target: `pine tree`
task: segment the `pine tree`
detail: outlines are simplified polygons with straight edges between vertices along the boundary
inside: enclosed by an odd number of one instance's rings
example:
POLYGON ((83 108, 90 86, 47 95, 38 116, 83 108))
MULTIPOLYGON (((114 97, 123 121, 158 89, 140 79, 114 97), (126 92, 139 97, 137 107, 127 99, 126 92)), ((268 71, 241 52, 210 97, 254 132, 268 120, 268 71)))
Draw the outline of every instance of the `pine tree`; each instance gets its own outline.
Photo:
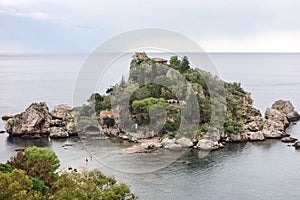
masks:
POLYGON ((187 56, 184 56, 181 63, 180 67, 180 71, 183 72, 184 72, 189 69, 190 69, 190 65, 188 64, 190 64, 187 56))

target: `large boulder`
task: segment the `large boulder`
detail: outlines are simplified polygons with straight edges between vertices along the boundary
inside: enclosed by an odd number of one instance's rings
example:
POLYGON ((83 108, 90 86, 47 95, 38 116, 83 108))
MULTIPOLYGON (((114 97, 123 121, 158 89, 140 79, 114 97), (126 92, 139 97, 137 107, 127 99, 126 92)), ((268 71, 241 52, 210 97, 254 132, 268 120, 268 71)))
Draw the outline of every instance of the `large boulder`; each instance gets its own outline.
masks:
POLYGON ((230 133, 226 139, 226 142, 247 142, 248 140, 247 134, 245 133, 232 133, 231 135, 230 133))
POLYGON ((271 108, 267 108, 265 114, 265 119, 269 119, 270 120, 278 123, 282 123, 284 127, 284 128, 288 126, 289 124, 289 122, 287 118, 285 113, 283 113, 276 109, 271 108))
POLYGON ((272 106, 272 109, 275 109, 282 113, 286 115, 287 119, 291 122, 292 121, 296 121, 300 119, 300 115, 296 112, 294 107, 290 101, 281 100, 277 100, 272 106))
POLYGON ((196 146, 198 148, 202 150, 215 150, 219 148, 219 146, 218 142, 217 142, 210 140, 206 139, 203 139, 199 140, 196 146))
POLYGON ((2 116, 2 120, 4 121, 8 121, 7 120, 14 117, 15 115, 16 114, 12 114, 8 113, 10 114, 5 114, 2 116))
POLYGON ((45 102, 40 102, 42 103, 34 103, 29 106, 25 111, 20 114, 18 114, 8 120, 5 126, 6 131, 12 136, 26 136, 41 137, 48 136, 49 134, 49 129, 51 121, 51 116, 49 112, 49 110, 45 102))
POLYGON ((49 137, 52 138, 58 139, 59 138, 67 138, 69 137, 69 133, 63 128, 59 127, 53 127, 50 129, 50 133, 49 137))
POLYGON ((285 137, 281 138, 281 141, 285 143, 293 143, 297 141, 297 139, 289 136, 290 137, 285 137))
POLYGON ((59 104, 61 105, 56 105, 51 112, 51 114, 54 120, 55 119, 66 121, 71 121, 73 118, 71 113, 72 109, 73 108, 65 104, 59 104))
POLYGON ((279 121, 273 121, 269 119, 267 119, 264 124, 263 129, 266 130, 274 130, 279 131, 283 133, 283 132, 285 129, 285 128, 284 124, 279 121))
POLYGON ((175 143, 180 145, 184 148, 188 148, 193 147, 193 143, 191 139, 183 137, 181 138, 180 138, 175 141, 175 143))
POLYGON ((165 138, 161 141, 161 145, 162 144, 164 148, 169 148, 169 147, 171 144, 175 144, 176 139, 175 138, 171 139, 167 138, 165 138))
POLYGON ((261 141, 265 140, 265 138, 262 132, 263 131, 259 131, 255 132, 246 132, 246 134, 248 138, 249 141, 261 141))
POLYGON ((282 131, 274 130, 263 130, 262 132, 265 138, 271 139, 275 139, 280 138, 283 136, 283 132, 282 131))

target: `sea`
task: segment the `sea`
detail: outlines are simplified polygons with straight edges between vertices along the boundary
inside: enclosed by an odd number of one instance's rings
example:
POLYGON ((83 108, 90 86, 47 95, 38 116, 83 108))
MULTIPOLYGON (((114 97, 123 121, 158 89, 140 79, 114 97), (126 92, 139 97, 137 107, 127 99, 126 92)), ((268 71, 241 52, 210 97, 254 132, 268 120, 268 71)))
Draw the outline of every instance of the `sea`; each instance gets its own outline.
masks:
MULTIPOLYGON (((90 138, 74 137, 60 140, 44 139, 31 139, 11 138, 4 132, 0 137, 0 162, 4 163, 12 156, 16 154, 16 149, 34 145, 54 150, 61 162, 60 171, 66 170, 70 167, 82 170, 99 169, 107 175, 115 177, 119 182, 123 182, 129 185, 132 192, 138 195, 140 199, 161 199, 168 200, 179 199, 208 200, 217 199, 250 199, 274 200, 285 199, 300 199, 299 183, 300 175, 300 152, 288 145, 277 140, 268 140, 261 142, 252 142, 236 144, 229 144, 223 149, 202 154, 197 151, 189 150, 178 153, 163 152, 148 154, 129 154, 122 150, 132 144, 113 140, 103 140, 96 135, 90 138)), ((19 113, 23 111, 33 102, 46 101, 50 111, 55 105, 64 103, 73 106, 86 103, 87 96, 83 96, 79 101, 74 95, 81 83, 79 79, 85 71, 83 70, 87 61, 87 55, 38 55, 0 54, 0 115, 8 113, 19 113)), ((300 111, 300 54, 296 53, 209 53, 209 57, 214 66, 214 70, 221 79, 231 82, 239 82, 246 91, 250 92, 254 102, 254 107, 258 108, 262 114, 278 99, 290 100, 298 111, 300 111)), ((93 69, 99 69, 99 76, 94 87, 89 89, 86 94, 96 91, 105 94, 105 89, 120 81, 122 76, 127 77, 131 55, 127 54, 118 58, 104 70, 96 64, 93 69)), ((287 132, 293 136, 300 139, 300 122, 288 127, 287 132)), ((149 56, 166 58, 170 55, 153 53, 149 56)), ((4 122, 0 121, 0 130, 4 130, 4 122)))

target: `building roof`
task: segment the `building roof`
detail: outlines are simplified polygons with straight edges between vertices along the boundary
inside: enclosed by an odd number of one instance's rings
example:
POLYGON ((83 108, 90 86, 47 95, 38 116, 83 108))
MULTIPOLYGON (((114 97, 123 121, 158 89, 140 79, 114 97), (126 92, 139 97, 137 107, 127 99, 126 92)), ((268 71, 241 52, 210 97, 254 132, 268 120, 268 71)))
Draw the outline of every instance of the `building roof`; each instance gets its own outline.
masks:
POLYGON ((121 112, 113 111, 102 111, 101 110, 100 115, 119 115, 120 113, 121 112))
POLYGON ((152 58, 153 61, 158 62, 167 62, 169 61, 163 58, 152 58))

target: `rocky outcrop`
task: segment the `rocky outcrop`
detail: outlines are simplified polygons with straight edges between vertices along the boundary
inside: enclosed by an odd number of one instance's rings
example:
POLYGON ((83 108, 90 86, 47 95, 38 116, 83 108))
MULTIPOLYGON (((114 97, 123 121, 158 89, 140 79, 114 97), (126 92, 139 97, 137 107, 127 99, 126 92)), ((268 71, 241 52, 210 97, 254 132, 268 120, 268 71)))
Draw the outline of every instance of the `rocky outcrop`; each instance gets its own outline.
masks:
POLYGON ((51 112, 52 117, 55 121, 55 119, 61 120, 65 122, 72 121, 73 119, 73 117, 71 113, 72 109, 71 107, 65 104, 59 104, 61 105, 56 105, 51 112))
POLYGON ((296 121, 300 119, 300 116, 296 110, 295 112, 295 109, 291 102, 289 101, 282 100, 278 100, 272 105, 272 109, 278 110, 280 112, 286 115, 287 118, 289 122, 296 121))
POLYGON ((285 137, 281 138, 281 141, 287 143, 293 143, 297 141, 297 139, 292 137, 285 137))
POLYGON ((20 114, 16 115, 8 120, 5 126, 6 131, 12 136, 33 137, 47 137, 49 134, 49 129, 51 121, 51 116, 49 112, 49 110, 45 102, 40 102, 42 103, 34 103, 29 106, 25 111, 20 114))
POLYGON ((6 131, 12 136, 28 137, 35 138, 46 137, 50 136, 52 138, 65 138, 77 134, 75 125, 74 120, 71 113, 72 108, 64 104, 56 106, 50 114, 48 107, 44 101, 40 103, 33 103, 23 112, 14 116, 7 120, 5 127, 6 131))
POLYGON ((7 120, 14 117, 16 115, 14 114, 4 114, 2 117, 3 122, 4 121, 8 121, 7 120))
POLYGON ((200 139, 202 140, 199 140, 196 146, 198 148, 201 150, 215 150, 219 148, 219 146, 218 142, 213 142, 215 141, 204 139, 200 139))
POLYGON ((265 140, 264 133, 263 135, 262 131, 257 131, 255 132, 246 132, 246 135, 249 141, 261 141, 265 140))
POLYGON ((282 138, 285 134, 285 129, 289 126, 290 122, 295 121, 299 119, 299 114, 295 111, 293 106, 290 101, 278 100, 273 104, 271 108, 267 108, 265 114, 265 120, 262 132, 266 138, 282 138))
POLYGON ((229 135, 226 139, 225 141, 228 142, 233 142, 231 143, 238 142, 247 142, 248 140, 247 134, 245 133, 236 133, 234 134, 229 134, 229 135))
POLYGON ((61 127, 53 127, 50 129, 50 133, 49 137, 52 138, 56 139, 61 138, 68 138, 70 136, 67 130, 61 127))
POLYGON ((175 143, 179 145, 183 148, 188 148, 193 147, 193 143, 191 139, 183 137, 182 138, 176 139, 175 143))

